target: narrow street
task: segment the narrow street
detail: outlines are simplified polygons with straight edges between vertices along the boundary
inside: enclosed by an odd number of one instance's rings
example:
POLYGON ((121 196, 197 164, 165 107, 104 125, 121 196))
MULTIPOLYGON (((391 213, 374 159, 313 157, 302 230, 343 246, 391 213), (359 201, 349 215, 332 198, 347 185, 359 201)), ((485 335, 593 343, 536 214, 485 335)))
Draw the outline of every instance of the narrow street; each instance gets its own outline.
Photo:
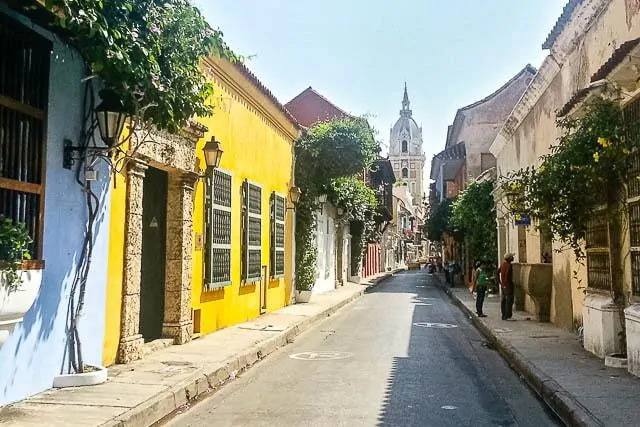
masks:
POLYGON ((405 272, 378 286, 375 290, 256 366, 212 396, 166 422, 168 426, 423 426, 550 426, 559 424, 498 354, 487 346, 482 336, 436 285, 434 278, 422 272, 405 272))

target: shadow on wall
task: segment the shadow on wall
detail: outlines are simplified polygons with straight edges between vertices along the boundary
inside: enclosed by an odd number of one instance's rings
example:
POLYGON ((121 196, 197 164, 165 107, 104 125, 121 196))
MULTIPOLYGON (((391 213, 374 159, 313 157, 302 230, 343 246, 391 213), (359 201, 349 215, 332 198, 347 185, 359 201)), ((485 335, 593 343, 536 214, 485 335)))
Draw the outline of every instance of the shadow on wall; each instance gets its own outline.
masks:
MULTIPOLYGON (((482 365, 469 359, 470 354, 482 356, 482 352, 494 351, 480 346, 480 342, 475 340, 478 347, 468 351, 461 351, 461 347, 472 346, 472 337, 459 337, 465 331, 461 328, 451 329, 433 329, 414 326, 419 322, 434 322, 434 311, 429 299, 415 295, 411 332, 407 357, 395 357, 388 377, 384 400, 379 414, 377 427, 404 426, 477 425, 516 425, 510 408, 502 396, 498 395, 492 384, 492 379, 477 368, 482 365), (459 406, 463 401, 466 406, 465 411, 445 410, 441 408, 448 405, 459 406), (468 399, 473 390, 482 390, 477 399, 468 399), (467 380, 453 384, 452 379, 461 377, 461 372, 467 380), (481 414, 490 414, 490 418, 480 418, 481 414), (473 415, 469 418, 469 414, 478 414, 478 419, 473 415), (428 342, 424 335, 429 335, 428 342)), ((374 292, 402 292, 383 285, 377 288, 374 292)), ((407 275, 424 273, 418 272, 408 272, 407 275)), ((438 289, 438 299, 442 295, 438 289)))
MULTIPOLYGON (((45 206, 44 258, 46 265, 39 294, 34 304, 0 350, 0 405, 16 401, 50 388, 54 376, 60 373, 65 365, 67 340, 66 321, 69 292, 82 246, 87 218, 85 195, 75 180, 75 173, 62 168, 63 141, 66 137, 76 142, 81 129, 78 120, 69 120, 80 118, 83 88, 82 80, 84 68, 80 57, 59 43, 55 43, 51 58, 50 93, 47 141, 47 168, 45 206)), ((105 166, 97 165, 100 180, 94 183, 95 191, 101 201, 94 232, 94 249, 87 287, 84 314, 80 321, 80 331, 85 362, 92 364, 101 364, 104 329, 104 317, 109 235, 108 230, 110 198, 109 174, 105 166)))

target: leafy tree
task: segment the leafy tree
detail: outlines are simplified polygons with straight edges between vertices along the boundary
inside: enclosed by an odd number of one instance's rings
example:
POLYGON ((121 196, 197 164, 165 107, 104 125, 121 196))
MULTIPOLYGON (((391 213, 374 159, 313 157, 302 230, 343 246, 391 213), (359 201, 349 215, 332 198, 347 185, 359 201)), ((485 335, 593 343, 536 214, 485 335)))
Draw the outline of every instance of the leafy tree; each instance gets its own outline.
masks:
POLYGON ((452 211, 452 201, 448 199, 444 199, 433 207, 431 211, 424 227, 426 230, 427 239, 434 241, 441 241, 444 234, 450 232, 449 224, 452 211))
POLYGON ((469 252, 470 260, 484 260, 492 264, 497 257, 497 243, 496 212, 494 200, 492 193, 494 185, 490 180, 483 182, 473 182, 461 193, 452 206, 449 227, 457 231, 465 243, 469 252))

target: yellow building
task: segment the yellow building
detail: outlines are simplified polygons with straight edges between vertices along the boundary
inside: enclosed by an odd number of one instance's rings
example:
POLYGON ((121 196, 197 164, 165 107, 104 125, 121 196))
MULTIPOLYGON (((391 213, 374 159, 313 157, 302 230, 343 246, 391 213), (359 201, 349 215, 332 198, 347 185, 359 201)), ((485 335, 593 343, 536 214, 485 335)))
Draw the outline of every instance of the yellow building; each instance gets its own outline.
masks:
POLYGON ((219 169, 213 172, 213 180, 200 180, 195 191, 193 221, 195 237, 192 297, 194 316, 194 332, 204 334, 257 317, 262 313, 272 311, 287 305, 291 301, 293 256, 293 211, 288 196, 293 183, 293 142, 299 134, 298 124, 275 98, 243 64, 234 64, 215 58, 209 58, 204 64, 206 74, 215 84, 213 103, 215 110, 213 116, 199 120, 209 129, 197 151, 200 164, 204 165, 202 146, 213 137, 222 143, 224 152, 219 169), (213 198, 206 196, 209 189, 213 198))
POLYGON ((213 116, 192 123, 177 136, 163 132, 132 132, 130 145, 138 147, 115 177, 111 195, 110 239, 103 363, 107 366, 116 362, 125 363, 141 358, 146 343, 160 339, 171 339, 176 344, 188 343, 196 334, 205 334, 252 318, 287 305, 291 299, 293 258, 293 211, 288 196, 293 183, 293 143, 300 131, 299 125, 275 98, 245 66, 211 58, 205 61, 203 67, 216 89, 210 101, 215 109, 213 116), (219 169, 205 170, 204 144, 214 138, 221 143, 224 151, 219 169))

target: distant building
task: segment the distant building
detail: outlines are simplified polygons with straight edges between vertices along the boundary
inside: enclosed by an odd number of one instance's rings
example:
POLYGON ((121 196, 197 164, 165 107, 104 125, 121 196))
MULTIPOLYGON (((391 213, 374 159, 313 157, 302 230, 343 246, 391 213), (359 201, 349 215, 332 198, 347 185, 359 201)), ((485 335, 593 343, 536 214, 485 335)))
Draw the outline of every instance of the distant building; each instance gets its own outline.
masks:
POLYGON ((423 142, 422 129, 413 118, 406 84, 405 82, 404 94, 399 118, 391 129, 390 134, 390 140, 389 159, 392 163, 397 182, 408 187, 413 199, 413 206, 421 207, 424 196, 424 186, 423 173, 425 162, 425 155, 423 151, 423 142))

